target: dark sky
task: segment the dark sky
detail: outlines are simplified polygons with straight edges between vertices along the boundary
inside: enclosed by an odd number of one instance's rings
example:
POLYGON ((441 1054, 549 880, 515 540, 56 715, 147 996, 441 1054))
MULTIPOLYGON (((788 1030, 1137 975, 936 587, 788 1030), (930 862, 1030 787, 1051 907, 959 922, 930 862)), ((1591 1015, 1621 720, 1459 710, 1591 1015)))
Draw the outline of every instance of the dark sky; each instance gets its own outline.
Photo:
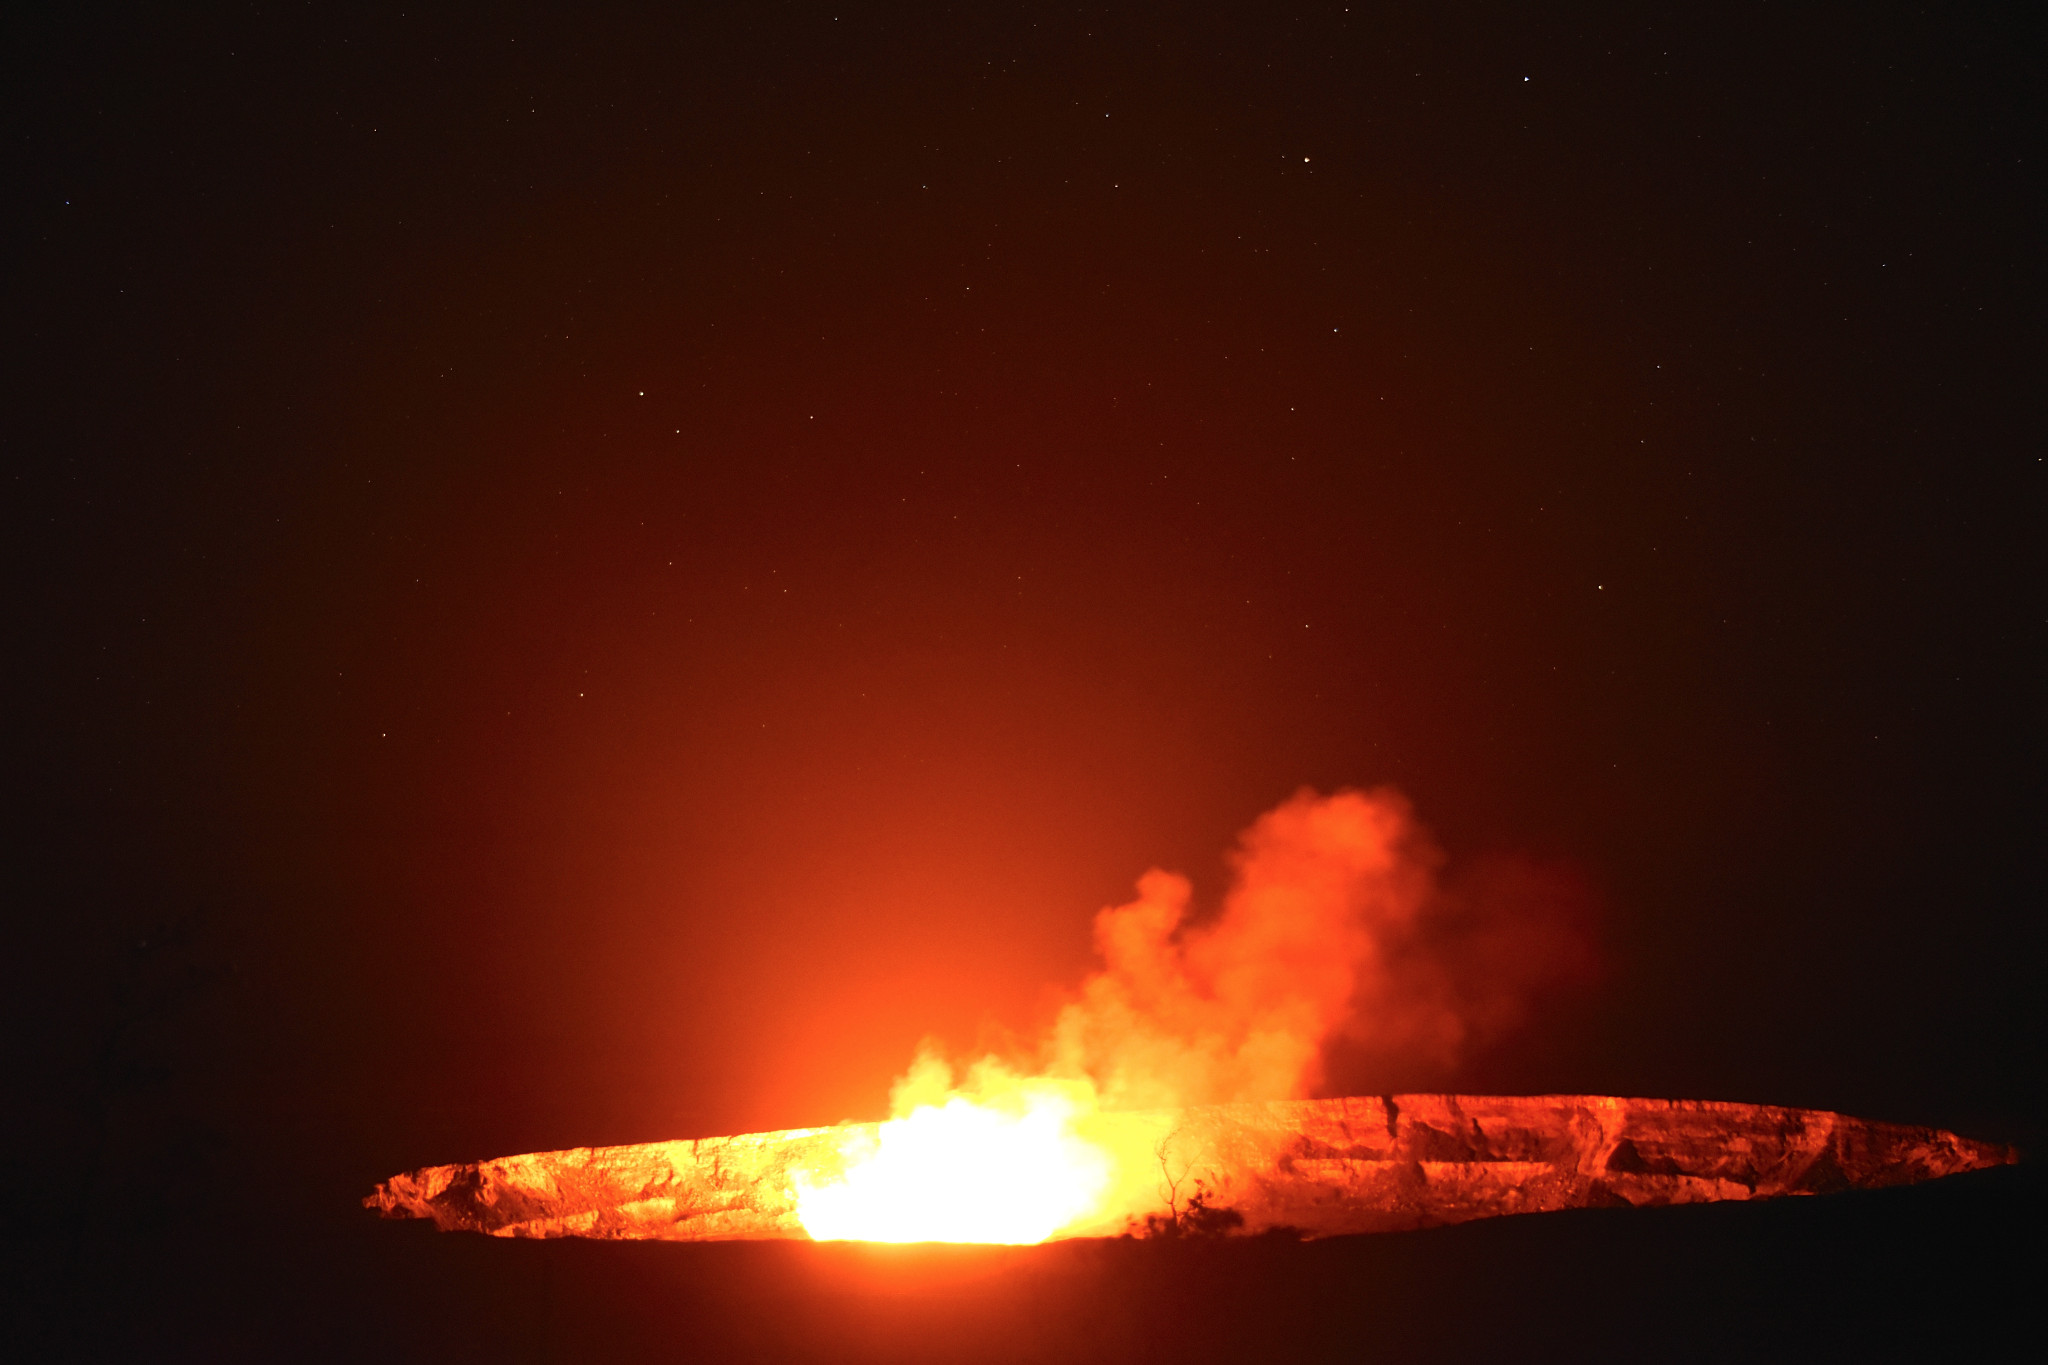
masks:
POLYGON ((1889 6, 1168 6, 1152 11, 678 5, 629 14, 271 4, 149 12, 38 5, 5 20, 5 646, 9 1064, 28 1150, 73 1152, 118 1222, 162 1171, 266 1170, 272 1208, 316 1222, 398 1167, 537 1149, 869 1117, 926 1031, 967 1046, 989 1019, 1027 1028, 1089 966, 1088 919, 1153 864, 1188 871, 1212 905, 1234 832, 1299 787, 1399 786, 1458 865, 1510 853, 1577 868, 1604 904, 1602 981, 1432 1085, 1770 1100, 2008 1136, 2040 1131, 2042 810, 2039 33, 2011 16, 1889 6))

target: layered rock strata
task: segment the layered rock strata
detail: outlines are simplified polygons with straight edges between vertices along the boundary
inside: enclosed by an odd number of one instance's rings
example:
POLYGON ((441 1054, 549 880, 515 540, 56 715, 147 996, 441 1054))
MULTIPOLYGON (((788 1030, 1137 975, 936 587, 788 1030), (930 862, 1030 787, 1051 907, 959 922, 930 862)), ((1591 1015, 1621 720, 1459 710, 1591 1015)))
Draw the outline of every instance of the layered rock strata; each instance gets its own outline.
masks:
MULTIPOLYGON (((1238 1104, 1093 1117, 1090 1123, 1153 1155, 1159 1167, 1157 1206, 1116 1212, 1112 1224, 1075 1230, 1103 1234, 1200 1193, 1207 1208, 1232 1210, 1247 1234, 1285 1227, 1310 1237, 1419 1228, 1494 1216, 1596 1206, 1650 1206, 1827 1193, 1916 1183, 2017 1160, 2014 1150, 1936 1130, 1872 1122, 1828 1112, 1734 1103, 1571 1096, 1495 1097, 1427 1094, 1238 1104)), ((849 1138, 875 1125, 848 1125, 611 1147, 581 1148, 415 1170, 386 1180, 363 1203, 387 1217, 431 1219, 439 1228, 507 1236, 685 1240, 803 1238, 793 1192, 795 1173, 831 1174, 849 1138)))

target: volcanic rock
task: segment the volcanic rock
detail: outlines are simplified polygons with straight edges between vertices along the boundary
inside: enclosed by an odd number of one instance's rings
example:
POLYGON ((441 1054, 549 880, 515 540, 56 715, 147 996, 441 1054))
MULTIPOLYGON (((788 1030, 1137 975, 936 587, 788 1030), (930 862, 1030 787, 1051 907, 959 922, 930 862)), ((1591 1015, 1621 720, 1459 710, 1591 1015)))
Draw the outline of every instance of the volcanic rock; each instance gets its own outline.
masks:
MULTIPOLYGON (((1501 1215, 1600 1206, 1650 1206, 1816 1194, 1910 1184, 2018 1160, 2015 1150, 1937 1130, 1880 1123, 1827 1112, 1735 1103, 1572 1096, 1501 1097, 1424 1094, 1236 1104, 1094 1116, 1092 1124, 1131 1129, 1159 1164, 1157 1205, 1113 1214, 1125 1226, 1174 1211, 1199 1193, 1206 1209, 1234 1211, 1248 1234, 1284 1227, 1312 1237, 1421 1228, 1501 1215)), ((441 1228, 502 1236, 686 1240, 805 1237, 795 1205, 795 1173, 834 1171, 848 1139, 875 1129, 868 1124, 538 1153, 415 1170, 383 1181, 363 1204, 387 1217, 430 1219, 441 1228)), ((1079 1232, 1115 1233, 1115 1224, 1079 1232)))

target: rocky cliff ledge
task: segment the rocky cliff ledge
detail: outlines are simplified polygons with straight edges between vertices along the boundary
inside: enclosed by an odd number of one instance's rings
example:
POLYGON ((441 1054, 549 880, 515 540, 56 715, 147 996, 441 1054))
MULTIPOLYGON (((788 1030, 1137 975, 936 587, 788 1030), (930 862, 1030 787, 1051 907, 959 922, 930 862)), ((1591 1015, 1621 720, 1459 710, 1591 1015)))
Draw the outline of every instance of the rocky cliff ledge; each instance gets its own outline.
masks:
MULTIPOLYGON (((1733 1103, 1578 1096, 1497 1097, 1426 1094, 1238 1104, 1096 1117, 1096 1124, 1140 1126, 1161 1167, 1159 1206, 1165 1213, 1168 1181, 1182 1200, 1199 1186, 1209 1207, 1234 1210, 1248 1234, 1285 1226, 1313 1236, 1420 1228, 1500 1215, 1597 1206, 1648 1206, 1814 1194, 1908 1184, 2015 1161, 2014 1150, 1941 1131, 1867 1121, 1827 1112, 1733 1103)), ((804 1237, 791 1193, 792 1171, 833 1169, 853 1125, 523 1155, 412 1171, 382 1182, 364 1204, 387 1217, 431 1219, 439 1228, 507 1236, 687 1240, 804 1237)))

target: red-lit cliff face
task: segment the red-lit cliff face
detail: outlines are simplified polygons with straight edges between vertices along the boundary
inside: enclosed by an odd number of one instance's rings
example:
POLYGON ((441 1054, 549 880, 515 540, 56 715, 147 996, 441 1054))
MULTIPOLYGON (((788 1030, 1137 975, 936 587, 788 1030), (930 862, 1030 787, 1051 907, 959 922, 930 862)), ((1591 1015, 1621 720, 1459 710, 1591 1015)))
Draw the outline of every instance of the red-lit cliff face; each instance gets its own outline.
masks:
POLYGON ((386 1180, 364 1204, 388 1217, 430 1218, 439 1228, 507 1236, 682 1240, 792 1238, 1027 1242, 1173 1226, 1195 1208, 1212 1211, 1207 1223, 1249 1233, 1286 1228, 1310 1237, 1419 1228, 1493 1216, 1595 1206, 1650 1206, 1826 1193, 1916 1183, 2015 1161, 2013 1150, 1936 1130, 1872 1122, 1827 1112, 1730 1103, 1563 1096, 1403 1095, 1103 1113, 1048 1125, 1045 1134, 1067 1144, 1047 1165, 1028 1142, 957 1146, 948 1165, 923 1152, 921 1189, 890 1181, 859 1190, 859 1171, 890 1149, 891 1128, 908 1120, 536 1154, 413 1171, 386 1180), (1028 1210, 1067 1195, 1056 1222, 1017 1220, 1018 1189, 1028 1210), (916 1210, 935 1193, 949 1221, 919 1223, 916 1210), (817 1193, 855 1190, 821 1214, 817 1193), (1063 1171, 1076 1185, 1057 1189, 1063 1171))

